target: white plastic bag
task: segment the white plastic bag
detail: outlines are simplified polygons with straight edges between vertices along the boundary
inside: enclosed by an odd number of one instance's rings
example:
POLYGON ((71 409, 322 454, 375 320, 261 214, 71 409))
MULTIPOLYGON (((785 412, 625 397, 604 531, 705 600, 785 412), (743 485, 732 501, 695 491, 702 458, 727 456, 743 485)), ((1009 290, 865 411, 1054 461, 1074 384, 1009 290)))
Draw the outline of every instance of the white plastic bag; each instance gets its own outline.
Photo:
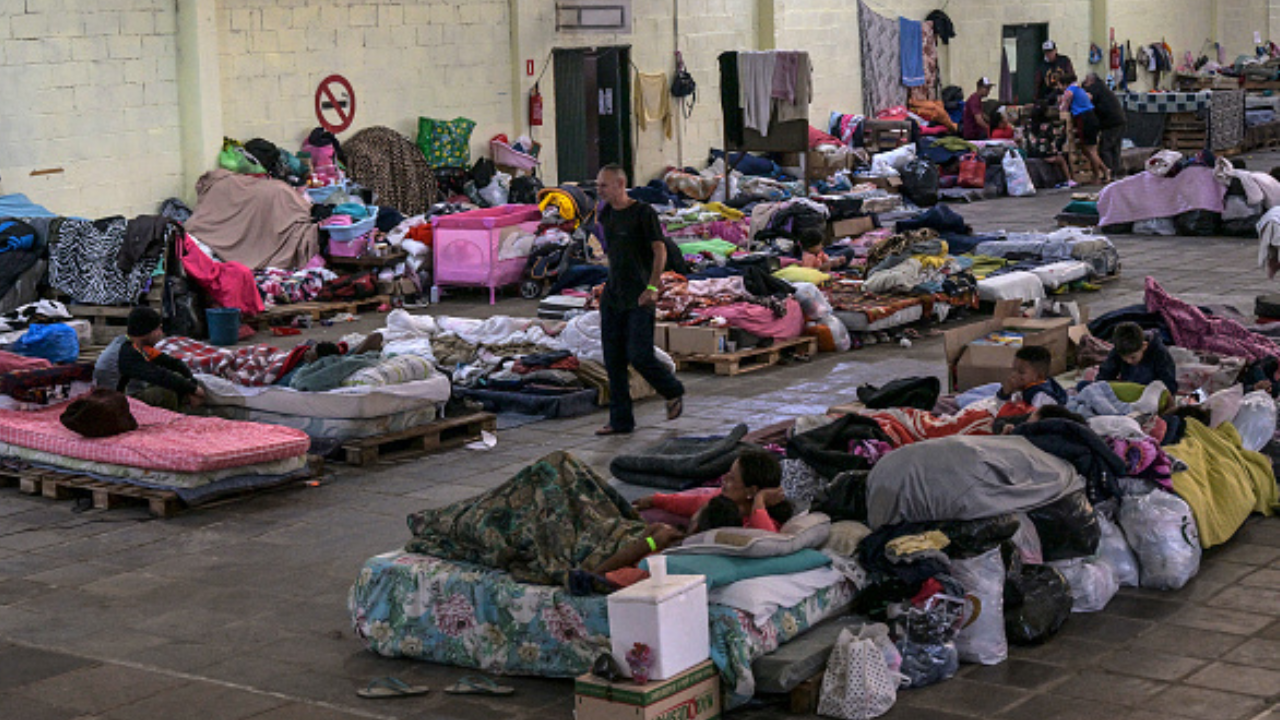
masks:
POLYGON ((1100 507, 1096 507, 1096 516, 1101 532, 1101 539, 1098 547, 1097 558, 1112 569, 1120 586, 1129 587, 1137 587, 1139 583, 1139 568, 1136 556, 1119 528, 1100 507))
POLYGON ((1003 168, 1005 175, 1008 194, 1014 197, 1026 197, 1033 196, 1037 193, 1022 156, 1015 150, 1009 150, 1005 155, 1002 161, 1003 168))
POLYGON ((1034 523, 1026 513, 1017 513, 1016 516, 1019 522, 1019 528, 1011 539, 1016 548, 1023 563, 1035 565, 1043 564, 1043 553, 1040 539, 1034 523))
POLYGON ((497 206, 506 204, 508 200, 511 176, 503 172, 498 171, 489 185, 478 191, 482 199, 491 206, 497 206))
POLYGON ((1267 392, 1255 391, 1244 395, 1240 408, 1232 422, 1242 439, 1242 444, 1245 449, 1256 452, 1260 451, 1274 436, 1277 426, 1277 410, 1275 402, 1267 392))
POLYGON ((847 628, 842 630, 829 658, 822 684, 818 710, 819 715, 847 720, 867 720, 881 716, 890 710, 896 701, 898 681, 889 668, 882 652, 871 639, 857 637, 847 628))
POLYGON ((1006 570, 998 547, 974 558, 952 560, 952 575, 966 590, 966 608, 962 626, 956 638, 956 645, 962 661, 990 665, 999 664, 1007 658, 1008 649, 1003 608, 1003 594, 1006 570))
POLYGON ((1199 535, 1191 509, 1182 499, 1168 491, 1156 490, 1146 495, 1124 498, 1119 513, 1119 523, 1138 560, 1141 587, 1165 590, 1176 590, 1185 585, 1198 571, 1201 554, 1199 535))
POLYGON ((807 282, 793 282, 794 296, 799 303, 806 319, 815 320, 831 314, 833 309, 821 291, 814 284, 807 282))
POLYGON ((1103 610, 1119 589, 1119 584, 1114 571, 1109 565, 1094 558, 1075 558, 1068 560, 1054 561, 1045 564, 1058 570, 1067 581, 1071 589, 1073 599, 1072 612, 1079 613, 1097 612, 1103 610))
POLYGON ((1152 155, 1146 162, 1146 170, 1153 175, 1160 176, 1166 176, 1176 163, 1183 159, 1183 155, 1178 152, 1170 150, 1160 150, 1152 155))
POLYGON ((891 151, 877 154, 873 156, 872 161, 871 174, 875 176, 897 176, 908 163, 916 158, 915 144, 908 144, 891 151))
POLYGON ((1135 222, 1132 232, 1136 235, 1148 235, 1173 236, 1177 234, 1177 228, 1173 218, 1154 218, 1135 222))
POLYGON ((831 334, 837 352, 845 352, 851 349, 852 345, 852 341, 847 328, 842 321, 835 317, 834 314, 827 314, 826 316, 819 318, 816 322, 828 328, 831 334))

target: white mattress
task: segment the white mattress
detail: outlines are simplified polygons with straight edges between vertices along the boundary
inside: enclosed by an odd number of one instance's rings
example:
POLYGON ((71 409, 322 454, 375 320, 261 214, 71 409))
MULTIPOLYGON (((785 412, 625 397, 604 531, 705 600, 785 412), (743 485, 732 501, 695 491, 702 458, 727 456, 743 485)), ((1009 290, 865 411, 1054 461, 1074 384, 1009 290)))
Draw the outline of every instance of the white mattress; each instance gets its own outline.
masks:
POLYGON ((1068 283, 1087 278, 1091 270, 1091 266, 1083 262, 1072 260, 1052 263, 1030 270, 1031 273, 1038 277, 1047 290, 1052 291, 1068 283))
POLYGON ((1044 285, 1041 279, 1031 272, 1015 271, 981 280, 977 283, 980 299, 984 301, 996 301, 1009 299, 1032 300, 1046 298, 1044 285))
POLYGON ((434 406, 449 399, 452 389, 450 380, 441 373, 434 373, 431 378, 389 386, 340 388, 324 392, 304 392, 281 386, 249 387, 238 385, 219 377, 201 374, 197 376, 206 389, 208 407, 217 414, 222 414, 217 408, 241 408, 268 413, 323 419, 357 419, 378 418, 401 413, 434 410, 434 406))
POLYGON ((224 405, 208 407, 210 414, 226 419, 283 426, 303 431, 312 439, 324 439, 345 442, 356 439, 397 432, 430 423, 437 418, 437 405, 433 403, 419 408, 381 416, 361 418, 331 418, 294 414, 288 414, 250 408, 224 405))
POLYGON ((846 327, 851 332, 879 332, 917 321, 923 316, 923 304, 917 304, 900 310, 891 315, 874 322, 868 322, 866 314, 862 312, 852 311, 835 311, 835 315, 846 327))

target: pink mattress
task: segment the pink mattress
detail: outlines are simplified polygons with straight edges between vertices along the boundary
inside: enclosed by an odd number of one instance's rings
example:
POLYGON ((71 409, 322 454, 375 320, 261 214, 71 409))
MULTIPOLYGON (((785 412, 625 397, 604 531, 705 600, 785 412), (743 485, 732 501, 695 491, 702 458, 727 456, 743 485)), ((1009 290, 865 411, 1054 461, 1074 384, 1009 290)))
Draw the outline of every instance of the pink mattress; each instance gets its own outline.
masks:
POLYGON ((0 411, 0 442, 80 459, 160 471, 200 473, 280 460, 305 454, 311 441, 303 431, 278 426, 208 417, 191 417, 151 407, 130 398, 131 410, 139 425, 137 430, 113 437, 97 439, 84 438, 62 426, 59 419, 66 406, 62 404, 32 412, 0 411))

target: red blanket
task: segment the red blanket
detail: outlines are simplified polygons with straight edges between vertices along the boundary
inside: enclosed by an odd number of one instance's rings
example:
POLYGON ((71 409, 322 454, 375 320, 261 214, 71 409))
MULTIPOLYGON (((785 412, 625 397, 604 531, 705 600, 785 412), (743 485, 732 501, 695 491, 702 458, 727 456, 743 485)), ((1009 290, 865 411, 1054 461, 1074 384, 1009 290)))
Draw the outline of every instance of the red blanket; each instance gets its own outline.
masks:
POLYGON ((130 398, 130 408, 139 425, 137 430, 111 437, 95 439, 85 438, 62 426, 59 419, 66 407, 62 404, 34 412, 0 411, 0 441, 26 448, 84 460, 169 472, 199 473, 287 459, 305 454, 311 442, 303 431, 278 426, 208 417, 191 417, 151 407, 130 398))
POLYGON ((1003 405, 995 416, 988 409, 970 408, 953 415, 939 415, 912 408, 900 408, 882 411, 864 411, 858 414, 873 418, 891 439, 893 446, 898 447, 924 440, 957 435, 992 435, 996 418, 1025 415, 1035 411, 1032 406, 1021 403, 1010 402, 1003 405))

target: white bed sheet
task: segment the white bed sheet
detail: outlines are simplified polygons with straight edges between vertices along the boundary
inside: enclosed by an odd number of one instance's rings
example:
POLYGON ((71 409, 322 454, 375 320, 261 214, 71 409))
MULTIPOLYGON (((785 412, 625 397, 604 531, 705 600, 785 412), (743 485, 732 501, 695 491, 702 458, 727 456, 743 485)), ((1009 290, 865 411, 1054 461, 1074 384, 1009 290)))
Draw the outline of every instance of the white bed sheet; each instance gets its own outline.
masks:
POLYGON ((306 392, 280 386, 248 387, 235 384, 219 377, 201 374, 197 376, 205 388, 210 408, 231 407, 277 414, 329 419, 353 419, 376 418, 402 413, 431 409, 449 399, 453 388, 448 377, 434 372, 431 378, 401 384, 373 387, 346 387, 324 392, 306 392))

